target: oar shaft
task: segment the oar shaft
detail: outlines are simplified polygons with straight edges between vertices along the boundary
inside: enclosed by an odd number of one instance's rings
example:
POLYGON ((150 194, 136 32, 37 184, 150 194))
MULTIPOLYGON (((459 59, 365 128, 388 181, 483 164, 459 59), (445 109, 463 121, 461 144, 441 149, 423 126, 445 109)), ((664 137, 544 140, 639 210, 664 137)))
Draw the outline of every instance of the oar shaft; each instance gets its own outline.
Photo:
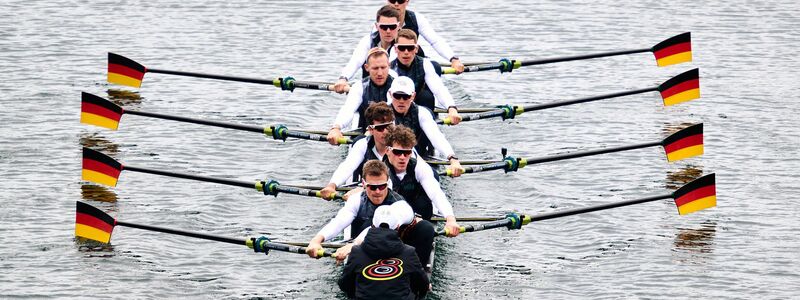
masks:
POLYGON ((234 244, 243 245, 247 245, 247 240, 220 236, 208 234, 174 229, 140 224, 117 221, 116 225, 141 229, 184 236, 229 243, 234 244))
MULTIPOLYGON (((321 198, 322 196, 319 190, 315 190, 298 188, 290 186, 279 185, 275 188, 279 192, 299 195, 315 197, 321 198)), ((334 194, 334 199, 339 199, 339 200, 343 199, 341 194, 338 193, 334 194)))
POLYGON ((651 88, 639 89, 596 96, 576 99, 547 103, 535 105, 524 106, 523 111, 527 112, 540 110, 557 107, 589 102, 600 100, 620 97, 637 94, 645 93, 649 92, 658 91, 658 87, 653 87, 651 88))
POLYGON ((654 142, 646 143, 624 146, 600 149, 581 152, 569 153, 544 157, 524 159, 527 161, 527 165, 534 164, 556 161, 575 158, 589 156, 618 152, 637 149, 646 148, 656 146, 660 146, 662 142, 654 142))
POLYGON ((244 125, 224 122, 210 121, 192 118, 168 115, 163 114, 140 111, 130 110, 123 111, 128 114, 138 115, 148 117, 170 120, 182 122, 186 122, 190 123, 213 126, 225 128, 255 132, 263 133, 265 128, 256 126, 248 125, 244 125))
POLYGON ((153 73, 157 73, 174 75, 194 77, 203 78, 223 80, 232 81, 254 83, 261 84, 274 85, 274 80, 270 79, 263 79, 243 77, 230 76, 210 74, 192 72, 178 71, 148 68, 146 72, 153 73))
POLYGON ((248 188, 255 188, 255 183, 253 182, 216 178, 196 175, 181 173, 166 171, 143 168, 125 165, 123 168, 123 170, 167 176, 207 182, 236 186, 248 188))
POLYGON ((638 53, 649 52, 652 50, 649 48, 645 48, 643 49, 627 50, 606 52, 593 54, 570 56, 551 58, 532 60, 525 60, 521 62, 522 66, 538 65, 578 60, 590 59, 604 57, 624 55, 638 53))
MULTIPOLYGON (((506 218, 502 218, 504 219, 476 225, 468 225, 462 226, 460 231, 463 233, 466 232, 473 232, 502 227, 505 227, 512 221, 506 218)), ((438 236, 446 235, 446 231, 442 230, 443 231, 437 231, 436 234, 438 236)))
POLYGON ((581 208, 570 209, 531 216, 531 221, 539 221, 556 218, 592 212, 637 204, 658 200, 671 198, 673 194, 665 194, 663 195, 659 195, 625 201, 616 202, 581 208))

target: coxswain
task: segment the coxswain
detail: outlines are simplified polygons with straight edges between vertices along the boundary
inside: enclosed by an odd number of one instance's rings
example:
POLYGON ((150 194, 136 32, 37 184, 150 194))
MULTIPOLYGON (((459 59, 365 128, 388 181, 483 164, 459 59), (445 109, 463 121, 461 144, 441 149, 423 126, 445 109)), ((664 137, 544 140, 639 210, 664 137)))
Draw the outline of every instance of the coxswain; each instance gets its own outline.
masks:
POLYGON ((414 102, 416 93, 413 81, 409 77, 401 76, 394 79, 389 89, 389 95, 387 96, 394 112, 395 124, 405 126, 412 130, 417 139, 416 149, 419 154, 430 157, 434 155, 434 150, 445 157, 450 163, 449 169, 451 170, 453 177, 459 177, 463 171, 460 163, 452 147, 440 130, 433 117, 433 113, 425 107, 418 106, 414 102))
POLYGON ((425 271, 413 247, 404 244, 400 238, 397 231, 407 218, 413 218, 413 213, 399 205, 380 205, 375 211, 372 221, 372 227, 365 230, 366 234, 362 238, 363 242, 351 249, 341 277, 338 281, 339 288, 350 298, 361 299, 423 299, 429 290, 430 283, 425 271))
POLYGON ((453 125, 457 125, 461 120, 460 116, 452 96, 444 84, 440 76, 436 72, 433 62, 429 59, 422 56, 418 55, 419 49, 417 38, 417 34, 412 30, 403 28, 397 33, 397 40, 394 46, 397 58, 390 63, 390 68, 396 72, 398 76, 405 76, 410 78, 414 82, 416 95, 414 101, 417 105, 425 107, 432 111, 438 106, 447 109, 449 117, 453 125))
POLYGON ((368 54, 371 53, 373 48, 380 48, 387 51, 387 56, 394 58, 394 53, 390 53, 393 45, 396 39, 397 33, 400 28, 400 13, 397 9, 390 5, 385 5, 378 10, 376 14, 376 20, 373 31, 362 38, 354 50, 352 55, 346 66, 342 69, 339 79, 334 85, 334 89, 337 93, 352 92, 348 91, 349 87, 348 80, 354 77, 358 70, 364 70, 364 78, 370 69, 365 64, 368 59, 368 54), (367 70, 362 69, 363 66, 367 70))
POLYGON ((365 78, 361 84, 355 84, 350 91, 344 104, 340 109, 332 126, 327 135, 327 140, 333 145, 337 145, 339 139, 343 137, 342 128, 350 128, 355 114, 357 113, 359 117, 357 128, 363 130, 370 124, 366 121, 365 112, 370 103, 375 102, 387 102, 387 92, 393 80, 392 72, 389 68, 389 55, 384 49, 376 47, 370 50, 367 57, 367 62, 365 65, 369 73, 368 78, 365 78))

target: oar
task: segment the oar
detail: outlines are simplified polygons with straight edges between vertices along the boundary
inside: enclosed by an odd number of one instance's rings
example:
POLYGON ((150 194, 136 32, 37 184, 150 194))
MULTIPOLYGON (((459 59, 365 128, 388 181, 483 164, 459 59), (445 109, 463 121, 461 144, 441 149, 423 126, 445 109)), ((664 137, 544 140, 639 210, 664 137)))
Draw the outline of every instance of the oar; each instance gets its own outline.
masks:
MULTIPOLYGON (((703 124, 699 123, 685 128, 674 133, 660 141, 617 147, 580 152, 534 158, 520 158, 508 156, 502 161, 483 165, 464 167, 462 173, 475 173, 502 169, 506 172, 512 172, 528 165, 557 161, 569 159, 603 154, 660 146, 664 148, 668 161, 671 162, 697 156, 703 154, 703 124)), ((438 174, 441 176, 452 176, 452 170, 449 169, 438 174)))
MULTIPOLYGON (((655 87, 646 88, 626 91, 591 97, 526 106, 508 105, 501 106, 491 111, 470 115, 462 117, 462 122, 499 117, 503 120, 512 119, 516 116, 526 112, 541 110, 545 109, 614 98, 657 91, 659 92, 665 106, 669 106, 696 99, 700 97, 699 75, 699 69, 696 68, 683 73, 672 78, 655 87)), ((437 121, 437 124, 452 124, 449 117, 437 121)))
MULTIPOLYGON (((109 186, 116 186, 120 174, 122 170, 144 173, 201 181, 241 187, 252 188, 267 195, 277 196, 279 192, 312 197, 323 198, 319 190, 311 190, 299 188, 288 185, 281 185, 276 180, 268 180, 252 182, 202 176, 190 174, 159 170, 147 168, 124 165, 110 157, 100 152, 85 147, 83 148, 82 171, 82 179, 85 180, 109 186)), ((333 199, 342 199, 342 194, 336 192, 333 199)))
MULTIPOLYGON (((266 237, 252 238, 240 238, 226 237, 202 233, 148 225, 126 222, 117 220, 97 208, 83 202, 76 201, 76 215, 75 236, 108 244, 110 240, 114 226, 122 226, 170 234, 190 237, 221 242, 246 246, 252 249, 257 253, 261 252, 268 255, 270 250, 274 250, 301 254, 305 254, 306 249, 302 247, 272 242, 266 237)), ((320 249, 316 257, 330 257, 333 253, 320 249)))
POLYGON ((115 84, 123 85, 138 88, 140 87, 145 73, 155 73, 222 80, 244 82, 262 84, 273 85, 284 90, 292 91, 297 88, 333 91, 334 83, 327 83, 308 81, 298 81, 291 77, 277 77, 273 79, 263 79, 209 74, 149 68, 135 61, 124 56, 109 52, 108 55, 108 82, 115 84))
MULTIPOLYGON (((715 207, 716 203, 715 174, 713 173, 699 178, 692 181, 672 193, 656 195, 637 199, 603 204, 581 208, 570 209, 535 215, 527 215, 509 214, 502 220, 476 225, 468 225, 460 227, 460 233, 473 232, 496 228, 505 227, 510 230, 515 229, 519 229, 524 225, 534 222, 592 212, 643 203, 672 198, 677 206, 679 214, 683 215, 708 208, 715 207)), ((435 233, 439 236, 447 234, 446 229, 435 233)))
MULTIPOLYGON (((114 130, 118 129, 119 122, 123 114, 128 114, 161 119, 205 125, 240 130, 260 133, 273 137, 273 139, 285 141, 289 137, 308 140, 327 142, 326 137, 321 135, 308 133, 302 131, 290 130, 284 125, 280 124, 263 127, 197 119, 156 113, 125 109, 104 98, 88 93, 82 91, 81 114, 81 122, 87 124, 108 128, 114 130)), ((352 144, 351 140, 343 137, 338 140, 338 144, 352 144)))
MULTIPOLYGON (((484 64, 465 66, 464 72, 472 72, 498 69, 502 72, 510 72, 523 66, 540 65, 561 62, 625 55, 648 52, 653 52, 659 67, 667 66, 692 61, 691 39, 690 32, 686 32, 675 36, 661 42, 650 48, 606 52, 593 54, 561 57, 531 60, 512 60, 504 58, 495 63, 488 62, 484 64)), ((455 74, 455 69, 449 67, 443 69, 443 74, 455 74)))

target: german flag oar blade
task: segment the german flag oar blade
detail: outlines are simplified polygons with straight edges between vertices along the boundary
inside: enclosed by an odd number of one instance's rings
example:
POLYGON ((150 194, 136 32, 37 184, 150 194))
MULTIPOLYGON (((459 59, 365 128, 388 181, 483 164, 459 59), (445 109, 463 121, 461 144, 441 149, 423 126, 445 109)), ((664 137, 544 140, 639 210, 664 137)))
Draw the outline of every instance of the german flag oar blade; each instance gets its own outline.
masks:
POLYGON ((695 181, 690 182, 674 192, 673 197, 678 208, 679 214, 683 215, 708 208, 715 207, 716 201, 715 174, 712 173, 694 180, 695 181))
POLYGON ((103 98, 86 92, 82 92, 81 105, 81 115, 80 119, 81 123, 93 125, 108 128, 114 130, 118 129, 119 122, 124 112, 123 108, 103 98))
POLYGON ((665 106, 668 106, 696 99, 700 98, 699 74, 699 70, 697 68, 683 73, 672 78, 661 84, 658 88, 665 106))
POLYGON ((139 88, 141 85, 143 77, 146 72, 146 67, 126 57, 114 53, 108 52, 108 76, 107 81, 110 83, 139 88))
POLYGON ((690 31, 670 38, 661 42, 653 47, 652 50, 657 61, 657 66, 662 67, 692 61, 691 36, 690 31))
POLYGON ((664 147, 668 161, 671 162, 688 158, 701 155, 704 153, 703 140, 703 124, 699 123, 683 129, 671 135, 662 141, 662 146, 664 147))
POLYGON ((110 243, 111 234, 116 223, 114 218, 100 210, 88 204, 78 201, 76 207, 76 215, 75 236, 92 240, 104 243, 110 243))
POLYGON ((116 186, 118 179, 123 168, 122 164, 110 157, 100 152, 85 147, 83 148, 82 171, 82 179, 100 184, 111 186, 116 186))

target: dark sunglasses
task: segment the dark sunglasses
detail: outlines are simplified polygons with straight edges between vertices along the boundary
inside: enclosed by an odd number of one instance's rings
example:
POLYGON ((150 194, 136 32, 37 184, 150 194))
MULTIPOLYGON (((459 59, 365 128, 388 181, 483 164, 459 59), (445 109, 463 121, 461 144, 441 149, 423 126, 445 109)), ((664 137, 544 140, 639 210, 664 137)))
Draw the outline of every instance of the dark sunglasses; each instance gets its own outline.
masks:
POLYGON ((412 153, 412 149, 402 149, 392 148, 391 151, 394 155, 399 156, 410 156, 412 153))
POLYGON ((392 97, 399 100, 409 100, 411 97, 411 95, 408 95, 404 93, 394 93, 393 92, 392 97))
POLYGON ((386 183, 376 184, 367 184, 365 183, 366 186, 369 190, 374 191, 378 190, 381 191, 385 190, 388 186, 388 182, 384 182, 386 183))
POLYGON ((395 23, 393 24, 379 24, 381 23, 377 24, 380 29, 385 31, 392 30, 396 30, 399 25, 395 23))
POLYGON ((388 0, 389 3, 394 4, 402 4, 406 2, 406 0, 388 0))
POLYGON ((417 46, 415 45, 396 45, 398 51, 403 52, 410 52, 416 49, 417 46))
POLYGON ((368 125, 368 128, 381 132, 385 131, 388 127, 394 125, 394 123, 392 122, 386 122, 388 123, 376 124, 372 125, 368 125))

